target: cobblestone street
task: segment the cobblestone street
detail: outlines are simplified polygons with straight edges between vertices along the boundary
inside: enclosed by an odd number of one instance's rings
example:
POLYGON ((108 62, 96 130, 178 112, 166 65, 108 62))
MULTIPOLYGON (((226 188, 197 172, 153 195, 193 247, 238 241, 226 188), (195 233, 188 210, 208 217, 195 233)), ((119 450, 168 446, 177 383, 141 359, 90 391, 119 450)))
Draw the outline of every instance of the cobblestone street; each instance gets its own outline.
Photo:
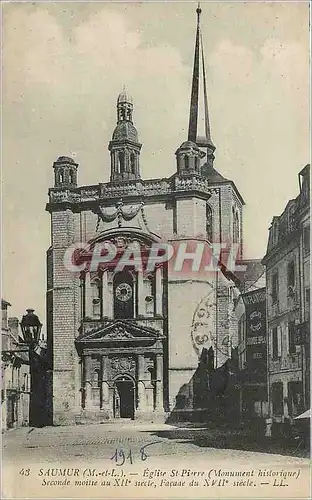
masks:
MULTIPOLYGON (((8 463, 12 461, 29 462, 55 462, 79 459, 94 460, 110 460, 116 451, 123 450, 126 456, 131 451, 133 460, 140 455, 140 450, 144 447, 146 462, 157 457, 175 456, 180 457, 192 455, 204 456, 210 459, 249 461, 251 460, 263 463, 268 462, 281 463, 285 462, 285 451, 282 456, 274 449, 274 454, 249 450, 239 449, 243 446, 231 446, 230 441, 233 437, 233 431, 227 433, 223 431, 216 436, 216 430, 203 427, 195 428, 179 427, 163 424, 152 424, 148 425, 131 423, 35 428, 22 428, 6 432, 3 437, 4 459, 8 463), (219 447, 223 440, 224 448, 219 447), (214 444, 217 439, 215 446, 211 446, 211 440, 214 444)), ((287 462, 308 462, 303 457, 287 456, 287 462)))

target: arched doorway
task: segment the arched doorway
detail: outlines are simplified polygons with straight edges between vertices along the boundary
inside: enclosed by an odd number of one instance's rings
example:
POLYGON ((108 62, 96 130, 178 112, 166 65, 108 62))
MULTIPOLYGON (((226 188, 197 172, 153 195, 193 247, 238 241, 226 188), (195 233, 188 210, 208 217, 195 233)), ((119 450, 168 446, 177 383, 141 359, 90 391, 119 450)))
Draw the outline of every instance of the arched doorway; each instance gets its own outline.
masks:
POLYGON ((125 418, 134 419, 135 403, 135 387, 133 379, 127 375, 121 375, 116 378, 114 382, 114 418, 125 418))

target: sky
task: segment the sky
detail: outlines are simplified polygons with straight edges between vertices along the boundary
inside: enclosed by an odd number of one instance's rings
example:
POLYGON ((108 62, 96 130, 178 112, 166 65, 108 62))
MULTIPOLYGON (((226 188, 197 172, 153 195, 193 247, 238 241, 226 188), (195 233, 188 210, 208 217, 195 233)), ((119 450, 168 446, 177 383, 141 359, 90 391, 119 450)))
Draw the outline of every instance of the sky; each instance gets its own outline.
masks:
MULTIPOLYGON (((110 164, 108 146, 116 121, 116 99, 124 84, 134 100, 134 121, 143 144, 140 163, 142 177, 149 178, 173 175, 176 167, 174 152, 187 137, 188 117, 196 24, 196 2, 42 2, 2 4, 3 38, 2 123, 3 269, 2 296, 12 304, 9 314, 20 318, 28 306, 34 308, 41 319, 45 322, 46 251, 50 244, 50 215, 45 211, 48 189, 53 186, 53 162, 61 155, 73 156, 79 165, 79 185, 85 185, 108 181, 110 164)), ((308 2, 204 2, 202 6, 202 30, 204 39, 211 131, 216 150, 215 168, 226 177, 233 180, 246 202, 243 227, 246 258, 261 258, 265 252, 270 222, 273 216, 281 213, 288 200, 298 195, 298 173, 309 161, 309 17, 308 2)))

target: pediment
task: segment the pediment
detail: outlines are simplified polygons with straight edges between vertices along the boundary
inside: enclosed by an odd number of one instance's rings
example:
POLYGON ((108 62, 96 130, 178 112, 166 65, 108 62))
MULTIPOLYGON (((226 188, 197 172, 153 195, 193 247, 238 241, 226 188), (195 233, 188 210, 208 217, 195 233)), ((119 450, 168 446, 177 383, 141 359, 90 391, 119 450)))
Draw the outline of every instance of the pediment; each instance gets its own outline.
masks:
POLYGON ((91 330, 78 337, 76 340, 77 343, 96 343, 103 342, 107 343, 116 342, 133 342, 143 340, 155 340, 160 337, 159 332, 151 328, 143 327, 133 323, 129 323, 125 321, 113 321, 104 326, 102 325, 91 330))

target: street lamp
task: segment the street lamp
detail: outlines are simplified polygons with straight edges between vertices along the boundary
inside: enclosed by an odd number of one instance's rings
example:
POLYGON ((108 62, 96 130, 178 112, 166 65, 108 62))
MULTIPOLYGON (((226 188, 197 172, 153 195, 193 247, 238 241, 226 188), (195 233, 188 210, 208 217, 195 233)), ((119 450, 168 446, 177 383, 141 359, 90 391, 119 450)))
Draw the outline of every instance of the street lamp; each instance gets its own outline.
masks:
POLYGON ((42 325, 37 315, 34 314, 34 309, 26 309, 27 314, 22 317, 20 324, 23 335, 23 341, 33 348, 38 342, 40 337, 40 333, 42 328, 42 325))
POLYGON ((42 426, 43 415, 41 409, 42 403, 40 402, 42 395, 38 385, 42 379, 39 360, 35 353, 35 349, 39 342, 42 325, 38 317, 34 312, 34 309, 29 308, 26 315, 23 316, 20 325, 22 332, 23 342, 28 345, 29 351, 30 385, 29 412, 29 425, 37 427, 42 426))

